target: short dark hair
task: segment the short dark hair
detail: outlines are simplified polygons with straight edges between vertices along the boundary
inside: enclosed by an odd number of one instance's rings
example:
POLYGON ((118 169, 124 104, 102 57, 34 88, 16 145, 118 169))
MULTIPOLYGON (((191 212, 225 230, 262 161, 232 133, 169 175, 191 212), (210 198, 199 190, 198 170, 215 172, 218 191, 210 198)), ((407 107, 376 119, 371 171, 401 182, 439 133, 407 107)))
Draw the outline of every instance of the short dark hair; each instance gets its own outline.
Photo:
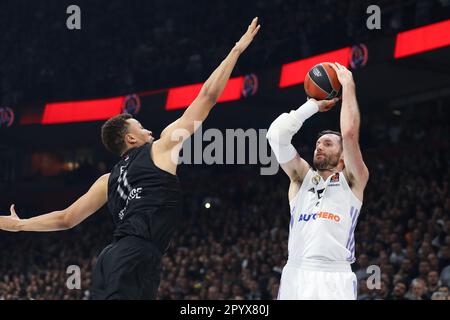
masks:
POLYGON ((317 140, 324 135, 328 134, 332 134, 336 135, 340 138, 339 140, 342 148, 342 136, 340 132, 331 130, 323 130, 318 133, 317 140))
POLYGON ((107 120, 102 126, 101 131, 101 135, 102 141, 105 147, 111 152, 119 156, 125 151, 125 142, 124 137, 128 130, 128 123, 125 121, 134 117, 127 113, 123 113, 113 117, 107 120))

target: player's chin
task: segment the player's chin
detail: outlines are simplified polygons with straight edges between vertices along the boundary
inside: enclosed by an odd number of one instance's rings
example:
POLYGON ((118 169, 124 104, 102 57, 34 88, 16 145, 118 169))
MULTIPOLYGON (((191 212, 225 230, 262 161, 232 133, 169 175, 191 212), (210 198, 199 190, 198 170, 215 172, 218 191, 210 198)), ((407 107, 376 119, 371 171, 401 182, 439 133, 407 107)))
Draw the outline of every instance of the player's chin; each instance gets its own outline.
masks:
POLYGON ((313 163, 315 168, 319 168, 320 164, 320 161, 317 160, 317 158, 314 158, 313 163))
POLYGON ((318 169, 322 169, 326 167, 326 161, 323 160, 325 159, 320 160, 316 158, 315 158, 313 162, 315 167, 318 169))

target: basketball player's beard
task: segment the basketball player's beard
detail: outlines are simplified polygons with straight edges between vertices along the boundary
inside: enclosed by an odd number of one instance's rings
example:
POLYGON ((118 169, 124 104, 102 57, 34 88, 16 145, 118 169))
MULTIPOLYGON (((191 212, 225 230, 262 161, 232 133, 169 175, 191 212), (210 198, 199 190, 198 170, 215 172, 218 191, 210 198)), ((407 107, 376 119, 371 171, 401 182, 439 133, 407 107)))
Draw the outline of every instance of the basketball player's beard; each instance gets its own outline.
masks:
POLYGON ((316 170, 322 171, 323 170, 330 170, 334 168, 338 165, 339 161, 339 157, 337 156, 322 156, 324 157, 320 160, 315 157, 313 160, 314 168, 315 166, 316 170))

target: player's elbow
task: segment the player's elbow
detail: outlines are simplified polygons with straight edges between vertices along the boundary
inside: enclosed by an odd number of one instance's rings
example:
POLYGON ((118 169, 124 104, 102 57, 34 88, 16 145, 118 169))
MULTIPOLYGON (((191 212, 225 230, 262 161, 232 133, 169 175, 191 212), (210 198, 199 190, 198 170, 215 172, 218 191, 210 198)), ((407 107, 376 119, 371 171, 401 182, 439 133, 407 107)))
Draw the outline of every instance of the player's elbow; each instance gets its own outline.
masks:
POLYGON ((219 97, 220 96, 216 93, 212 92, 209 90, 205 90, 204 92, 200 92, 198 99, 200 99, 203 103, 205 105, 212 107, 216 104, 219 97))
POLYGON ((342 130, 341 135, 342 135, 342 139, 346 141, 357 141, 358 139, 358 130, 355 128, 348 128, 344 130, 342 130))
POLYGON ((212 106, 216 104, 220 94, 216 91, 218 90, 213 90, 211 85, 207 83, 205 83, 202 87, 197 97, 197 99, 201 100, 201 101, 206 104, 212 105, 212 106))
POLYGON ((58 221, 58 229, 63 230, 67 230, 73 228, 76 224, 73 220, 69 209, 62 210, 58 221))
POLYGON ((279 141, 280 135, 282 131, 280 130, 278 125, 277 124, 275 120, 269 127, 267 132, 266 135, 266 139, 270 142, 268 143, 279 141))

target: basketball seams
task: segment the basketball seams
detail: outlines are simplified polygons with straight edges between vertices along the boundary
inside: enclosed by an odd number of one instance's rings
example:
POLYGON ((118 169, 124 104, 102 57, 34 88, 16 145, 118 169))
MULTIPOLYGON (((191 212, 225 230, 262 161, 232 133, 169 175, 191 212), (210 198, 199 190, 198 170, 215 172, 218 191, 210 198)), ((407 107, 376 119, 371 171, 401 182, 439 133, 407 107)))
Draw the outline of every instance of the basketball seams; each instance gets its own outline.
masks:
POLYGON ((335 87, 334 88, 333 82, 331 78, 328 73, 327 69, 324 64, 324 63, 319 64, 322 65, 323 68, 325 72, 329 82, 332 88, 332 93, 331 91, 330 96, 333 92, 338 92, 335 87))
MULTIPOLYGON (((330 78, 326 77, 327 74, 325 68, 322 64, 319 64, 314 67, 320 72, 321 76, 317 76, 316 79, 317 80, 316 83, 321 86, 322 90, 323 89, 329 94, 333 91, 333 87, 330 82, 330 78)), ((311 72, 313 72, 312 69, 311 72)))
POLYGON ((341 89, 342 89, 335 73, 334 77, 329 76, 332 74, 333 70, 326 70, 331 67, 329 62, 323 62, 316 65, 308 71, 307 76, 305 79, 305 88, 306 94, 310 97, 316 96, 315 98, 319 100, 329 100, 336 97, 340 95, 341 89), (317 73, 313 73, 314 69, 317 69, 317 73), (335 88, 340 87, 339 90, 335 88))
POLYGON ((331 94, 327 92, 318 85, 313 79, 308 72, 308 76, 310 80, 310 82, 311 80, 314 85, 315 83, 315 86, 327 95, 327 97, 331 94))

